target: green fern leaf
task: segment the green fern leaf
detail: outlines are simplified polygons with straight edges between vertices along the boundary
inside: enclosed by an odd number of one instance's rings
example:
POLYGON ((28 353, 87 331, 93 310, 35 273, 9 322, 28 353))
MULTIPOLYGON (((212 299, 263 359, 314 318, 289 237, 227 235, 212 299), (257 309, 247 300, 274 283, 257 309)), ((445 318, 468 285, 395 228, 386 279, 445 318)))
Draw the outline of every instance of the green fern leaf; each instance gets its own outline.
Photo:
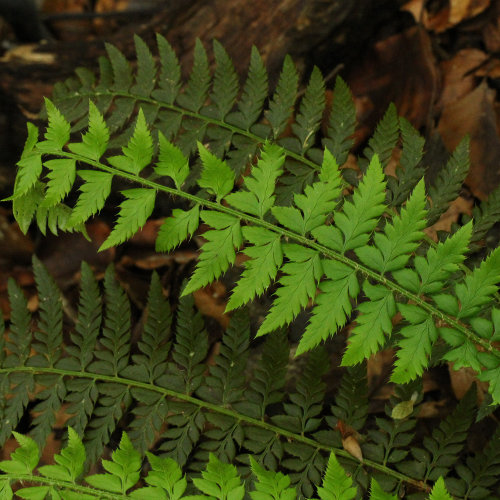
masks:
POLYGON ((381 165, 383 167, 387 166, 399 138, 399 122, 395 105, 391 103, 386 112, 378 124, 363 153, 366 158, 371 161, 374 155, 377 155, 381 165))
POLYGON ((384 189, 385 187, 384 176, 378 156, 374 155, 367 170, 353 196, 352 201, 346 201, 341 212, 336 213, 334 222, 336 227, 323 225, 312 231, 313 236, 322 244, 332 249, 344 253, 348 250, 357 248, 364 245, 368 242, 371 233, 378 223, 378 219, 385 209, 384 201, 385 197, 384 189))
POLYGON ((460 302, 460 308, 456 318, 467 318, 478 313, 482 308, 490 302, 490 297, 497 292, 500 279, 500 247, 497 247, 485 260, 466 277, 463 283, 458 283, 455 287, 456 296, 460 302))
POLYGON ((275 200, 274 192, 277 179, 283 172, 283 165, 285 161, 285 155, 283 149, 276 145, 269 143, 265 143, 258 161, 256 165, 252 168, 251 175, 244 177, 244 184, 248 191, 237 191, 226 196, 225 200, 233 206, 238 209, 263 219, 267 212, 273 207, 275 200))
POLYGON ((351 299, 355 300, 360 290, 356 270, 340 262, 331 260, 323 260, 322 264, 326 279, 320 283, 319 288, 321 292, 316 298, 316 305, 313 309, 311 318, 297 348, 296 354, 298 355, 310 350, 335 333, 344 326, 352 310, 352 304, 351 299))
POLYGON ((425 170, 421 166, 421 162, 424 152, 424 148, 425 140, 411 124, 405 119, 401 117, 399 120, 401 130, 402 142, 402 149, 399 164, 396 170, 396 178, 388 175, 388 189, 389 201, 392 206, 400 206, 406 199, 411 191, 422 177, 425 170))
POLYGON ((167 104, 173 104, 179 92, 181 86, 180 82, 181 72, 179 62, 174 50, 172 48, 168 41, 161 35, 157 32, 156 36, 159 54, 160 64, 160 73, 158 81, 159 88, 152 91, 152 97, 167 104))
POLYGON ((217 202, 219 202, 233 189, 235 177, 233 172, 226 162, 219 159, 211 153, 200 143, 198 143, 199 154, 203 165, 203 169, 200 177, 198 180, 198 185, 203 188, 205 188, 211 193, 216 195, 217 202))
POLYGON ((155 190, 144 188, 133 188, 121 192, 126 199, 120 205, 120 210, 118 220, 109 236, 99 249, 101 251, 122 243, 132 237, 138 230, 144 226, 154 207, 156 196, 155 190))
POLYGON ((272 99, 269 104, 269 109, 264 113, 271 126, 273 138, 277 139, 285 128, 292 114, 297 92, 298 84, 298 75, 295 66, 290 56, 286 56, 284 62, 277 86, 272 99))
POLYGON ((81 192, 76 204, 71 213, 68 223, 71 228, 85 222, 103 208, 106 200, 111 192, 112 174, 105 172, 90 170, 78 170, 78 175, 82 178, 84 182, 79 188, 81 192))
POLYGON ((157 498, 153 495, 164 497, 165 492, 168 500, 179 500, 185 492, 187 484, 186 478, 182 475, 182 471, 178 464, 171 458, 160 458, 150 453, 147 453, 148 460, 152 468, 144 480, 151 486, 148 488, 140 488, 129 493, 132 498, 140 499, 147 498, 157 498))
POLYGON ((262 112, 263 106, 268 93, 268 79, 266 70, 258 50, 255 46, 252 46, 248 76, 243 89, 242 95, 238 103, 238 107, 239 111, 237 124, 241 126, 245 130, 249 130, 251 126, 255 124, 262 112))
POLYGON ((188 83, 184 92, 177 97, 177 101, 180 106, 194 112, 199 111, 204 104, 207 97, 211 78, 210 73, 207 55, 202 44, 198 38, 195 43, 194 54, 194 60, 188 83))
POLYGON ((250 463, 253 474, 256 476, 257 480, 254 484, 255 490, 250 492, 250 497, 254 500, 292 500, 296 498, 297 494, 296 489, 290 486, 290 478, 280 472, 267 471, 262 467, 250 455, 250 463))
POLYGON ((324 157, 319 176, 319 181, 305 188, 305 194, 295 194, 294 199, 295 205, 301 210, 302 215, 297 208, 291 207, 272 207, 272 213, 281 224, 300 234, 304 235, 323 225, 328 215, 335 207, 341 191, 341 180, 337 165, 335 160, 329 151, 325 150, 324 157))
POLYGON ((190 280, 182 293, 183 297, 219 278, 228 268, 234 261, 236 256, 235 249, 241 246, 242 242, 242 235, 239 219, 222 213, 206 211, 201 211, 201 218, 214 229, 206 232, 203 236, 207 240, 203 247, 197 266, 190 280))
POLYGON ((370 485, 370 500, 397 500, 397 497, 388 493, 383 490, 376 480, 372 478, 370 485))
POLYGON ((26 234, 32 221, 44 199, 44 187, 42 183, 36 180, 34 185, 23 194, 15 197, 12 204, 13 214, 22 232, 26 234))
POLYGON ((447 491, 445 485, 444 481, 441 476, 436 482, 433 487, 430 495, 428 500, 453 500, 447 491))
POLYGON ((83 472, 86 456, 85 449, 81 440, 77 433, 70 426, 68 429, 68 445, 62 450, 60 454, 54 454, 54 460, 57 465, 47 465, 39 467, 38 471, 42 476, 53 479, 62 481, 75 482, 83 472))
POLYGON ((429 317, 428 313, 417 306, 406 304, 398 304, 398 308, 402 313, 404 318, 412 324, 405 326, 401 329, 400 333, 403 338, 397 342, 399 349, 397 352, 397 359, 395 363, 395 368, 391 377, 391 381, 401 384, 407 383, 421 375, 424 369, 428 364, 427 358, 430 354, 433 346, 438 337, 438 332, 433 319, 429 317))
POLYGON ((192 209, 186 211, 179 209, 173 209, 172 216, 166 219, 160 227, 156 241, 156 252, 166 252, 170 251, 185 241, 188 236, 191 237, 198 227, 200 214, 199 211, 199 205, 195 205, 192 209))
POLYGON ((141 108, 138 114, 134 132, 127 145, 122 148, 123 155, 119 156, 112 156, 107 159, 110 164, 121 170, 137 175, 147 166, 151 163, 153 151, 153 141, 146 122, 143 110, 141 108))
POLYGON ((10 460, 0 461, 0 470, 8 474, 30 474, 38 464, 40 457, 40 452, 38 447, 34 441, 29 437, 18 433, 14 431, 13 434, 20 447, 11 453, 10 460))
POLYGON ((451 275, 459 269, 459 265, 464 261, 468 247, 472 229, 472 224, 468 223, 460 228, 456 233, 449 237, 443 242, 439 242, 436 247, 429 248, 426 256, 416 256, 414 262, 416 272, 411 268, 394 271, 393 276, 397 282, 414 293, 420 294, 435 293, 443 289, 444 283, 451 275))
POLYGON ((358 307, 360 314, 357 319, 357 323, 352 331, 347 348, 342 360, 342 366, 348 366, 358 363, 379 350, 377 349, 385 343, 385 336, 392 332, 392 318, 396 312, 396 305, 392 292, 384 287, 379 285, 372 285, 366 280, 363 285, 363 290, 369 301, 361 303, 358 307))
POLYGON ((356 123, 356 112, 352 95, 349 88, 342 78, 337 76, 334 89, 334 98, 328 126, 327 137, 323 139, 323 146, 331 152, 339 165, 343 165, 347 160, 348 154, 354 143, 353 135, 355 131, 356 123))
POLYGON ((45 133, 45 140, 38 143, 37 148, 40 152, 62 151, 63 148, 69 140, 70 136, 70 125, 63 115, 49 99, 45 98, 45 106, 48 118, 48 127, 45 133))
POLYGON ((118 493, 125 494, 127 490, 134 486, 139 480, 142 459, 140 455, 133 447, 126 433, 124 432, 120 441, 119 448, 112 453, 112 461, 102 459, 102 466, 108 472, 104 474, 96 474, 85 477, 85 481, 92 486, 112 493, 118 493))
POLYGON ((43 163, 50 171, 47 176, 48 180, 45 198, 43 202, 43 207, 51 207, 62 201, 69 192, 74 184, 76 173, 76 161, 72 159, 66 159, 62 158, 60 159, 48 160, 43 163))
POLYGON ((276 293, 276 298, 268 314, 257 332, 257 337, 275 330, 287 323, 291 322, 307 304, 308 300, 315 296, 317 284, 322 274, 321 260, 317 252, 294 244, 283 244, 282 248, 285 255, 290 261, 282 266, 283 276, 279 279, 280 286, 276 293))
POLYGON ((422 179, 416 186, 405 207, 401 210, 401 214, 394 217, 391 223, 387 223, 384 228, 384 233, 375 233, 374 238, 375 246, 366 246, 355 249, 356 254, 364 264, 377 271, 383 273, 400 269, 405 267, 412 253, 419 245, 423 237, 422 229, 426 226, 426 213, 425 208, 426 200, 424 183, 422 179))
POLYGON ((71 143, 67 146, 73 153, 98 161, 106 151, 109 142, 110 136, 109 130, 102 116, 97 107, 93 102, 89 100, 89 105, 88 132, 82 135, 82 143, 71 143))
POLYGON ((159 151, 158 160, 154 169, 157 175, 171 177, 174 181, 176 188, 179 190, 189 174, 189 160, 184 155, 181 150, 167 140, 163 134, 159 131, 158 135, 159 141, 159 151))
POLYGON ((202 492, 210 497, 223 500, 243 500, 245 492, 244 486, 241 482, 241 480, 234 465, 224 463, 220 461, 212 454, 210 454, 206 470, 201 472, 202 478, 193 478, 194 485, 202 492))
POLYGON ((352 479, 348 476, 346 474, 344 470, 338 462, 334 454, 331 452, 328 462, 327 468, 323 480, 322 486, 318 488, 318 495, 321 500, 332 500, 336 499, 343 500, 352 500, 356 497, 357 491, 356 487, 352 487, 352 479))
POLYGON ((458 145, 444 168, 442 168, 434 184, 430 186, 428 191, 432 204, 428 214, 429 224, 434 224, 448 207, 449 203, 457 197, 470 167, 469 144, 470 142, 467 136, 458 145))
POLYGON ((276 276, 282 264, 283 258, 281 240, 281 236, 275 233, 259 227, 253 226, 247 226, 242 228, 243 237, 249 243, 253 245, 244 249, 243 253, 251 259, 245 262, 245 268, 241 276, 234 289, 226 307, 226 311, 230 311, 243 305, 251 300, 256 296, 262 295, 276 276))
POLYGON ((134 40, 137 57, 137 73, 135 79, 135 83, 131 89, 131 93, 148 98, 151 94, 155 85, 156 73, 155 63, 152 55, 146 43, 138 36, 134 34, 134 40))
POLYGON ((216 118, 223 120, 232 108, 236 100, 239 90, 238 79, 232 61, 223 47, 217 40, 213 40, 213 48, 216 64, 216 69, 214 75, 213 87, 210 97, 216 108, 216 118))
POLYGON ((39 178, 42 171, 42 166, 41 153, 34 151, 36 144, 37 146, 39 132, 37 127, 30 123, 27 123, 28 134, 20 160, 17 164, 19 168, 15 183, 13 198, 14 200, 26 194, 35 184, 39 178))
MULTIPOLYGON (((115 46, 106 42, 105 47, 111 64, 112 72, 112 84, 108 85, 106 88, 112 87, 113 90, 117 92, 128 92, 133 82, 131 69, 130 65, 122 52, 118 50, 115 46)), ((108 83, 106 82, 101 82, 101 84, 108 83)))
POLYGON ((326 102, 324 81, 319 69, 315 66, 311 74, 309 83, 307 87, 299 108, 299 112, 296 117, 296 122, 292 124, 292 130, 299 140, 299 151, 303 154, 315 143, 315 135, 319 128, 326 102))

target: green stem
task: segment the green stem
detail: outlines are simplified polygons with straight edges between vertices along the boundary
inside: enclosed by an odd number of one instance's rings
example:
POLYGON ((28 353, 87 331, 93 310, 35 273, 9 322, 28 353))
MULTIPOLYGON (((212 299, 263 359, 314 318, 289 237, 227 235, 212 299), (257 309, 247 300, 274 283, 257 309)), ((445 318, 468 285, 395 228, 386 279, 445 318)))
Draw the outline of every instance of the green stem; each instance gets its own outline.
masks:
POLYGON ((98 499, 106 498, 107 499, 129 499, 129 495, 109 492, 102 490, 88 487, 78 484, 55 479, 27 474, 0 474, 0 480, 5 480, 19 482, 35 483, 44 486, 53 486, 59 488, 68 490, 87 495, 91 495, 98 499))
MULTIPOLYGON (((92 93, 84 94, 78 92, 67 97, 67 99, 73 98, 77 96, 84 98, 94 98, 103 96, 110 97, 119 97, 128 98, 135 101, 140 101, 173 111, 183 116, 187 116, 230 131, 235 134, 244 136, 252 140, 258 144, 262 144, 267 139, 252 133, 248 130, 242 129, 223 121, 203 115, 198 112, 193 112, 175 105, 161 102, 151 98, 123 92, 119 92, 93 91, 92 93)), ((305 157, 286 148, 283 148, 286 156, 306 165, 315 170, 319 170, 319 165, 310 160, 305 157)))
POLYGON ((199 205, 230 215, 246 222, 266 228, 321 253, 325 256, 343 263, 365 276, 381 284, 391 290, 404 296, 409 300, 417 304, 435 318, 444 322, 462 333, 470 340, 474 342, 489 352, 500 358, 500 351, 496 350, 490 343, 480 337, 456 319, 444 313, 430 303, 423 300, 417 295, 408 291, 392 280, 343 255, 297 233, 277 226, 266 221, 212 201, 203 199, 189 193, 170 187, 161 185, 155 182, 84 157, 76 154, 64 151, 56 151, 52 154, 63 156, 86 163, 107 172, 147 187, 189 200, 199 205))
MULTIPOLYGON (((207 402, 183 393, 131 379, 121 378, 116 376, 66 370, 54 368, 21 366, 17 367, 0 368, 0 374, 8 374, 19 372, 37 374, 55 374, 70 377, 91 379, 95 381, 108 382, 151 391, 173 398, 184 401, 216 413, 222 414, 244 423, 264 429, 281 436, 311 446, 317 450, 321 450, 357 462, 357 459, 345 450, 322 444, 310 438, 286 430, 262 420, 249 417, 231 409, 207 402)), ((427 490, 427 486, 420 481, 411 478, 390 468, 373 461, 364 459, 363 464, 421 489, 427 490)))

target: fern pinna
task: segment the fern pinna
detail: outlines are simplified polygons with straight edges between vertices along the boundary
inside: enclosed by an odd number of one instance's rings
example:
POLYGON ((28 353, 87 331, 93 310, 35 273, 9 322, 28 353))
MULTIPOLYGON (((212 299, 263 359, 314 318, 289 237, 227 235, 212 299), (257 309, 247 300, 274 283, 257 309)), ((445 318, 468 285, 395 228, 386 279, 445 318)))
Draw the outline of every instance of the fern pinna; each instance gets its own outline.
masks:
MULTIPOLYGON (((413 492, 411 498, 427 498, 432 488, 443 488, 442 477, 449 489, 459 497, 494 498, 500 434, 496 432, 484 455, 458 457, 475 416, 475 391, 471 391, 420 447, 416 434, 416 415, 423 397, 419 381, 397 387, 384 415, 374 418, 368 413, 365 363, 346 370, 334 400, 328 399, 325 377, 332 377, 330 357, 321 345, 306 354, 306 362, 290 384, 289 345, 284 331, 267 336, 263 345, 251 343, 249 315, 243 310, 235 312, 208 369, 205 363, 210 346, 203 318, 195 309, 192 295, 184 295, 174 311, 165 297, 158 275, 153 272, 140 336, 133 341, 130 301, 109 267, 99 285, 87 264, 82 264, 80 301, 74 328, 63 330, 61 294, 42 264, 35 258, 33 262, 38 293, 44 297, 37 315, 30 314, 22 291, 12 280, 8 288, 12 312, 5 331, 6 344, 0 343, 0 412, 2 445, 19 425, 29 431, 29 437, 14 433, 22 447, 11 458, 17 465, 0 461, 0 491, 7 497, 17 480, 34 484, 27 494, 58 497, 53 488, 107 499, 112 492, 123 495, 139 480, 129 482, 119 475, 142 464, 137 458, 147 453, 152 470, 165 473, 179 482, 183 471, 195 487, 208 494, 197 482, 214 463, 223 463, 251 485, 250 470, 270 488, 288 488, 290 498, 329 498, 342 494, 341 498, 359 498, 362 492, 371 491, 371 498, 394 498, 406 489, 413 492), (104 470, 121 477, 85 480, 99 492, 73 481, 93 464, 122 429, 127 431, 120 444, 127 450, 119 469, 103 461, 104 470), (32 474, 42 447, 63 416, 69 429, 68 451, 55 458, 57 465, 40 467, 39 475, 32 474), (357 436, 361 454, 354 458, 345 448, 341 428, 350 428, 357 436), (466 478, 472 473, 476 479, 469 485, 466 478), (330 497, 323 488, 331 488, 330 497)), ((147 487, 174 488, 151 483, 146 476, 147 487)), ((138 489, 131 497, 149 492, 138 489)), ((60 493, 62 498, 73 498, 70 493, 60 493)))
MULTIPOLYGON (((494 346, 500 331, 497 285, 500 280, 500 250, 496 248, 472 270, 463 265, 470 246, 477 238, 472 221, 436 245, 423 232, 456 196, 468 167, 468 141, 461 142, 433 185, 427 188, 421 176, 422 139, 406 120, 399 121, 393 106, 388 109, 358 163, 363 175, 342 166, 347 157, 355 124, 353 101, 342 79, 337 79, 334 103, 322 149, 317 136, 324 107, 324 83, 318 70, 314 70, 299 105, 295 103, 299 78, 291 59, 287 58, 274 93, 264 110, 268 81, 257 51, 253 50, 248 77, 241 93, 230 59, 219 43, 214 43, 216 67, 212 82, 207 55, 199 42, 196 46, 193 70, 185 89, 181 92, 179 64, 167 41, 158 36, 160 70, 143 41, 136 37, 138 61, 136 74, 116 48, 108 46, 109 60, 101 59, 101 80, 97 84, 87 71, 79 71, 80 84, 73 81, 59 87, 54 95, 60 109, 47 99, 48 127, 41 141, 37 127, 30 124, 13 195, 14 213, 24 231, 34 217, 41 230, 84 230, 84 223, 103 208, 116 178, 137 186, 123 189, 116 224, 101 250, 125 242, 146 223, 160 195, 173 195, 186 202, 169 215, 159 230, 155 248, 160 252, 169 251, 191 237, 203 222, 206 230, 198 264, 183 293, 188 294, 220 277, 234 262, 238 251, 249 257, 232 293, 226 310, 232 311, 265 292, 276 281, 275 299, 257 334, 263 336, 288 324, 312 302, 311 316, 296 352, 305 353, 338 332, 354 314, 356 318, 342 362, 347 366, 357 364, 391 343, 397 349, 392 381, 405 384, 423 373, 434 345, 441 339, 449 346, 443 359, 474 369, 481 380, 488 381, 493 402, 500 403, 500 353, 494 346), (401 131, 402 151, 397 178, 383 173, 401 131), (72 207, 63 203, 74 186, 81 192, 72 207), (70 133, 89 125, 80 142, 70 142, 70 133), (297 111, 290 132, 284 132, 296 105, 297 111), (349 178, 356 184, 352 192, 348 187, 349 178), (244 170, 255 156, 249 171, 244 170), (137 119, 130 118, 137 108, 137 119)), ((482 217, 480 234, 495 221, 494 217, 482 217)))

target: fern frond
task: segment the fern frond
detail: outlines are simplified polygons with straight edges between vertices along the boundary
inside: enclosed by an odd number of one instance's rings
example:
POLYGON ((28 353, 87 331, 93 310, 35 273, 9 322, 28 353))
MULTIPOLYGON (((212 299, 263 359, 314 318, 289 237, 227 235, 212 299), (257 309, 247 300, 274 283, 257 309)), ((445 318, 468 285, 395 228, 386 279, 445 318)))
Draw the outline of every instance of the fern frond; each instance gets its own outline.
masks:
POLYGON ((485 237, 488 232, 500 219, 500 186, 489 194, 487 199, 478 206, 474 208, 473 213, 474 222, 473 233, 471 239, 471 243, 476 243, 485 237))
POLYGON ((292 500, 296 498, 297 493, 295 488, 290 487, 290 478, 280 472, 267 471, 262 467, 250 456, 250 462, 252 471, 258 480, 254 482, 255 490, 250 492, 250 497, 254 500, 292 500))

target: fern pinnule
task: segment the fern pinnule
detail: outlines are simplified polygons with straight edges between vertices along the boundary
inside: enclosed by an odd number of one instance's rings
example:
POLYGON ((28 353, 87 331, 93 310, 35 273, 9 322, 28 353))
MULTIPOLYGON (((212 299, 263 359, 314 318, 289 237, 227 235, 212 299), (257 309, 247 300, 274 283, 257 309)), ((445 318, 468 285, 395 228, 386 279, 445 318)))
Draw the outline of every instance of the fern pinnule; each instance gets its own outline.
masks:
POLYGON ((130 92, 137 95, 145 97, 149 97, 154 89, 157 71, 153 55, 146 44, 139 36, 135 35, 134 38, 135 49, 137 56, 137 68, 134 85, 131 87, 130 92))

